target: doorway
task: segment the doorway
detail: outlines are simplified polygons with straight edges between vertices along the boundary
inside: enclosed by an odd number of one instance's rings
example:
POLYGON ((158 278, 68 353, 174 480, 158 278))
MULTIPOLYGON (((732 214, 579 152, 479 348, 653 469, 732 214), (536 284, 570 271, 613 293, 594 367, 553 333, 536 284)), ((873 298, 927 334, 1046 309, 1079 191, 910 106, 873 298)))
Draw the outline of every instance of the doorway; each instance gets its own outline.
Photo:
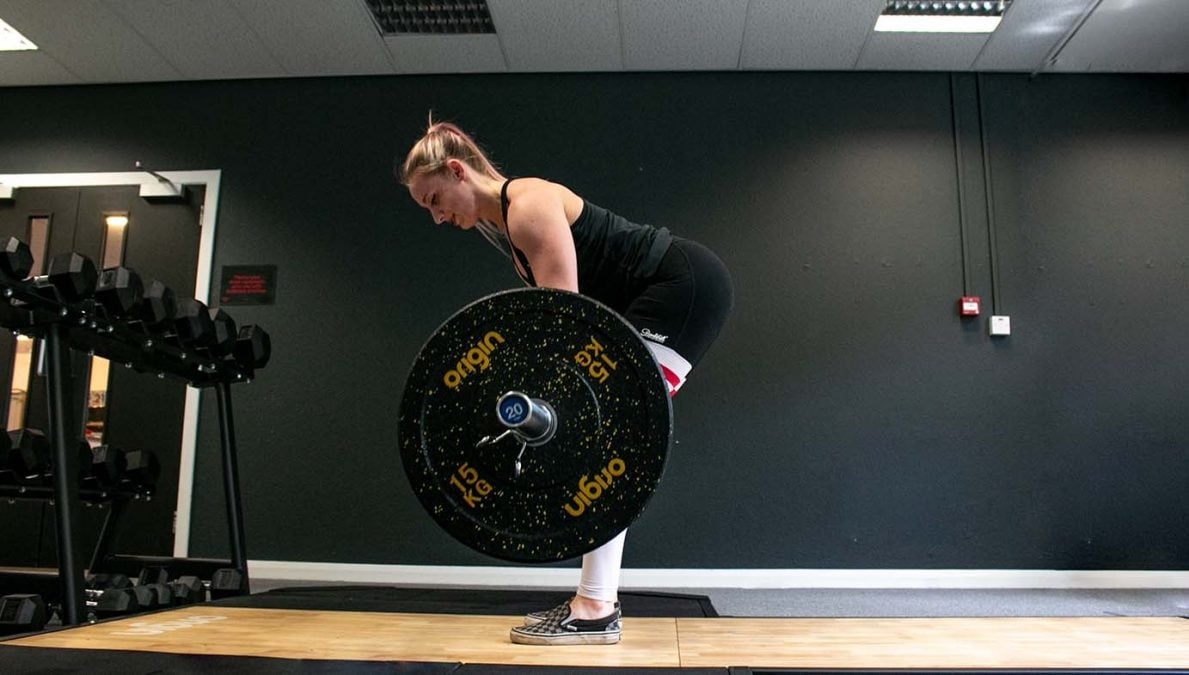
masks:
MULTIPOLYGON (((0 175, 0 236, 15 236, 31 244, 38 275, 52 255, 73 251, 91 258, 99 269, 123 265, 166 284, 181 298, 209 299, 219 171, 149 173, 0 175), (178 190, 163 200, 162 182, 178 190)), ((108 443, 130 450, 152 450, 161 462, 161 478, 151 501, 135 504, 126 511, 117 553, 184 557, 188 550, 190 505, 200 392, 181 383, 141 374, 99 358, 72 352, 72 400, 81 416, 77 432, 93 446, 108 443)), ((12 385, 3 413, 9 428, 46 428, 46 394, 44 377, 38 377, 39 346, 36 341, 0 333, 0 379, 12 385)), ((0 566, 46 567, 56 564, 53 512, 47 504, 19 502, 0 506, 0 538, 8 543, 0 553, 0 566)), ((84 508, 79 529, 80 553, 88 555, 108 509, 84 508)))

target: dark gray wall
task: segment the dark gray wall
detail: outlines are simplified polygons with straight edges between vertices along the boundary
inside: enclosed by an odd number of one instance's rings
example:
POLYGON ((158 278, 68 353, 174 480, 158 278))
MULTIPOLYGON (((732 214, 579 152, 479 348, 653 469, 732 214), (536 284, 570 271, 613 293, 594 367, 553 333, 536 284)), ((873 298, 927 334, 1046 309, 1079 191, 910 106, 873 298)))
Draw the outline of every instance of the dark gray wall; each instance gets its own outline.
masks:
MULTIPOLYGON (((798 73, 705 73, 399 77, 51 88, 2 90, 0 172, 127 171, 137 159, 164 169, 223 169, 216 264, 278 264, 278 302, 270 307, 232 309, 238 321, 264 324, 274 336, 274 360, 255 383, 235 390, 249 556, 262 559, 417 564, 500 564, 451 541, 421 512, 404 479, 396 449, 396 410, 406 370, 425 337, 456 308, 486 293, 518 285, 513 271, 480 238, 433 225, 390 177, 391 166, 423 129, 428 109, 473 131, 510 174, 548 176, 631 218, 661 224, 712 247, 728 262, 736 283, 737 311, 717 344, 674 402, 677 440, 661 490, 629 537, 625 565, 642 567, 1183 568, 1188 564, 1189 417, 1186 412, 1189 263, 1189 99, 1185 77, 960 75, 934 74, 798 73), (997 311, 1012 316, 1014 335, 994 341, 985 334, 995 286, 997 311), (965 290, 984 298, 984 317, 963 323, 955 305, 965 290), (993 185, 989 201, 984 192, 984 141, 993 185), (957 120, 962 171, 956 172, 953 120, 957 120)), ((226 551, 213 400, 203 410, 192 554, 214 556, 226 551)))

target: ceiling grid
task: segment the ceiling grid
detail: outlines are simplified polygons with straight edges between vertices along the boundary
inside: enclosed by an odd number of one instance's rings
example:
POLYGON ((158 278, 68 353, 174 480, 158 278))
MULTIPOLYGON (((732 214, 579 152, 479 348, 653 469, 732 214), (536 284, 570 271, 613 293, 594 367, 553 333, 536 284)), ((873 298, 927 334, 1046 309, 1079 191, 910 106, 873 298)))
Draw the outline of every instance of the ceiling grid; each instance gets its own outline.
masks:
MULTIPOLYGON (((873 26, 888 0, 487 0, 494 34, 381 33, 368 2, 399 4, 397 0, 0 0, 0 17, 39 47, 36 51, 0 52, 0 86, 9 86, 362 75, 538 72, 815 71, 900 71, 1058 73, 1189 73, 1189 0, 1014 0, 993 34, 874 33, 873 26)), ((470 5, 451 10, 469 22, 470 5)))

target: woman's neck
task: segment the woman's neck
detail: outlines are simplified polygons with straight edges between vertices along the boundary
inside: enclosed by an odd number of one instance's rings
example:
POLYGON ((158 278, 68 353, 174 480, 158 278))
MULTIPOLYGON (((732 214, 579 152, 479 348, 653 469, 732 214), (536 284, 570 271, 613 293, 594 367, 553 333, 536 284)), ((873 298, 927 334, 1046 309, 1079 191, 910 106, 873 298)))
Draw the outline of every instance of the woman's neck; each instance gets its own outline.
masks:
POLYGON ((503 223, 501 195, 502 186, 507 180, 502 176, 495 178, 484 175, 479 175, 475 183, 479 194, 479 213, 480 217, 493 223, 503 223))

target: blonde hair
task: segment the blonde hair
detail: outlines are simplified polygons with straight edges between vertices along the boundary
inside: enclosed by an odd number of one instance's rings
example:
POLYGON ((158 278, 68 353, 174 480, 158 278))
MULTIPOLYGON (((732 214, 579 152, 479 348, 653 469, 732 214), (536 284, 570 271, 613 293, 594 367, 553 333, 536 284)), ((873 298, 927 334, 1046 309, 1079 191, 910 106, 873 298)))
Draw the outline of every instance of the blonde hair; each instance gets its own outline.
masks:
POLYGON ((397 178, 401 184, 407 186, 414 177, 422 175, 431 175, 445 170, 448 159, 457 159, 467 164, 472 169, 498 181, 501 176, 496 168, 476 142, 467 134, 454 124, 447 122, 434 122, 431 112, 426 132, 413 146, 395 173, 397 178))
MULTIPOLYGON (((426 132, 413 146, 402 163, 395 170, 396 177, 401 184, 407 187, 413 178, 446 171, 446 162, 450 159, 457 159, 465 163, 474 170, 498 181, 503 177, 476 142, 467 134, 455 125, 447 122, 434 122, 431 112, 426 132)), ((475 227, 488 242, 507 257, 511 258, 510 246, 506 237, 495 224, 481 220, 475 227)))

